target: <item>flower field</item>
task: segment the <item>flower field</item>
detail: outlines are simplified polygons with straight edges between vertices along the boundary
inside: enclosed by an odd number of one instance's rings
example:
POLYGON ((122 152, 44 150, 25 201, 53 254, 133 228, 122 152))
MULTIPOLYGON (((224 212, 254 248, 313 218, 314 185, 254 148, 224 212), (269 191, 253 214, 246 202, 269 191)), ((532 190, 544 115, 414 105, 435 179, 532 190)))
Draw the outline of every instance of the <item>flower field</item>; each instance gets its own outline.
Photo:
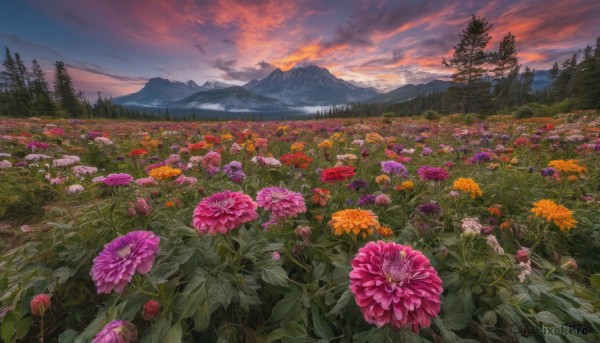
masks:
POLYGON ((280 342, 595 342, 600 341, 600 116, 585 111, 548 118, 515 119, 495 116, 480 121, 455 115, 437 121, 404 118, 378 119, 336 119, 284 122, 137 122, 133 121, 0 119, 0 340, 7 342, 280 342))

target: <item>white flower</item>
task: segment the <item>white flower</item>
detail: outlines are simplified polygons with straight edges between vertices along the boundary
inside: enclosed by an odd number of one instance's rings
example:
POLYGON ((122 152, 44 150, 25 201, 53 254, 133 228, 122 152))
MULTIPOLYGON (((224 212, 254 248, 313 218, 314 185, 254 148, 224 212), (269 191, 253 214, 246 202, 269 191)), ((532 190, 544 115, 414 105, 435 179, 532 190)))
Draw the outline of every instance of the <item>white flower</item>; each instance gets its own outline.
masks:
POLYGON ((0 169, 3 169, 12 167, 12 163, 10 161, 4 160, 2 161, 0 161, 0 169))
POLYGON ((78 184, 74 184, 74 185, 69 186, 67 192, 69 194, 73 194, 81 192, 85 189, 84 188, 82 185, 78 184))
POLYGON ((25 156, 25 160, 29 160, 38 161, 41 159, 47 159, 52 157, 44 154, 29 154, 25 156))
POLYGON ((497 255, 504 255, 504 251, 502 247, 500 245, 497 239, 494 235, 489 235, 487 238, 487 244, 492 248, 493 252, 497 255))
POLYGON ((94 141, 100 145, 106 145, 104 146, 113 145, 113 142, 109 139, 105 137, 99 136, 94 139, 94 141))

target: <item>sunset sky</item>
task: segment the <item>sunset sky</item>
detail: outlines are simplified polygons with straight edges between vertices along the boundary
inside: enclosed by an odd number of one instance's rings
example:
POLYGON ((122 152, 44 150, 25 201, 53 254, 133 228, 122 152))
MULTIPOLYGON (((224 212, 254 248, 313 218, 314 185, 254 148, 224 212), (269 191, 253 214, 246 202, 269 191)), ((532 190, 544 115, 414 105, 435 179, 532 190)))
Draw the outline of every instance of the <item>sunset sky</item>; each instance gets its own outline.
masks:
POLYGON ((496 49, 499 39, 509 31, 516 35, 520 63, 539 69, 549 69, 554 61, 563 62, 569 55, 594 42, 600 33, 600 0, 459 1, 421 0, 399 1, 321 1, 247 0, 243 1, 159 0, 36 0, 6 1, 0 3, 0 44, 20 53, 29 65, 32 58, 36 57, 51 77, 52 62, 62 59, 68 66, 77 88, 82 89, 88 97, 95 97, 97 90, 116 97, 139 90, 148 79, 156 76, 181 81, 193 80, 199 84, 211 79, 241 85, 254 78, 262 78, 275 68, 289 69, 298 64, 314 64, 328 68, 336 76, 381 90, 409 83, 423 83, 450 73, 441 64, 441 56, 450 56, 460 33, 472 13, 487 17, 494 25, 489 49, 496 49))

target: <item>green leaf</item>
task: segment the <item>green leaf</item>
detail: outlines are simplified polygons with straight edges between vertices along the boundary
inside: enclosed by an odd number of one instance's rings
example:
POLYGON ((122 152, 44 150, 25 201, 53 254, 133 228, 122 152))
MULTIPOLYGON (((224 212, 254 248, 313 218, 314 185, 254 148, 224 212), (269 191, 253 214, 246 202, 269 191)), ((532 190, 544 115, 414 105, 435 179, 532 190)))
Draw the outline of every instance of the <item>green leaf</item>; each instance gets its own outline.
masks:
POLYGON ((206 289, 206 278, 203 276, 196 276, 187 284, 184 290, 181 294, 180 297, 182 304, 181 303, 180 318, 182 319, 187 318, 193 315, 206 301, 207 294, 206 289))
POLYGON ((527 294, 520 293, 513 296, 512 299, 513 303, 523 309, 528 310, 534 307, 534 303, 531 297, 527 294))
POLYGON ((600 274, 592 274, 590 278, 590 282, 592 287, 597 290, 600 290, 600 274))
POLYGON ((352 292, 351 294, 350 289, 346 289, 342 294, 338 300, 335 306, 330 310, 328 314, 338 314, 346 305, 352 297, 352 292))
POLYGON ((15 324, 17 317, 15 313, 11 312, 5 316, 3 320, 2 325, 0 328, 0 338, 1 338, 3 342, 15 342, 14 336, 15 330, 15 324))
POLYGON ((67 267, 61 267, 57 269, 56 269, 52 275, 52 277, 57 279, 57 283, 60 285, 63 284, 76 273, 74 271, 67 267))
POLYGON ((280 328, 273 330, 267 337, 267 342, 272 342, 280 340, 286 336, 284 329, 280 328))
POLYGON ((29 331, 31 322, 31 318, 22 318, 21 320, 17 322, 15 337, 18 341, 19 340, 25 337, 29 331))
POLYGON ((177 343, 182 341, 182 332, 181 323, 177 321, 171 328, 161 342, 166 343, 177 343))
POLYGON ((284 297, 276 303, 272 310, 271 317, 271 321, 276 322, 281 321, 285 319, 290 319, 299 316, 302 310, 301 303, 301 296, 299 292, 294 287, 290 292, 286 293, 284 297))
POLYGON ((320 338, 325 338, 332 337, 333 333, 331 329, 327 323, 324 319, 320 312, 320 308, 316 306, 311 306, 311 315, 314 329, 316 335, 320 338))
POLYGON ((58 343, 70 343, 74 342, 79 333, 77 331, 70 329, 68 329, 60 334, 58 338, 58 343))
POLYGON ((559 327, 562 323, 560 319, 554 314, 548 311, 543 311, 536 314, 535 317, 537 321, 551 325, 555 327, 559 327))
POLYGON ((497 316, 495 312, 496 311, 486 311, 483 316, 482 319, 482 323, 486 325, 495 326, 497 322, 497 316))
POLYGON ((277 265, 271 265, 273 266, 264 267, 262 268, 261 275, 262 280, 268 283, 276 286, 287 287, 288 285, 288 276, 285 270, 281 267, 277 265))

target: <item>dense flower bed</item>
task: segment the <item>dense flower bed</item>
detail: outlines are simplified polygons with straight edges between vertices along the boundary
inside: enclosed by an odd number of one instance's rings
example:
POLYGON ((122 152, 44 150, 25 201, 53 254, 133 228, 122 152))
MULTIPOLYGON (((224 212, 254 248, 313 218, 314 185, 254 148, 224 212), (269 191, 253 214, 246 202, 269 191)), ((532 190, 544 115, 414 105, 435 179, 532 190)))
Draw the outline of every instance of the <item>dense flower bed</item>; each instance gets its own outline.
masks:
POLYGON ((501 117, 467 124, 457 115, 435 122, 416 119, 381 122, 374 120, 325 120, 321 121, 184 123, 89 120, 0 120, 0 248, 0 339, 7 342, 33 341, 42 337, 49 342, 258 342, 519 341, 597 341, 600 337, 600 262, 596 259, 600 246, 600 118, 591 114, 573 114, 512 121, 501 117))

